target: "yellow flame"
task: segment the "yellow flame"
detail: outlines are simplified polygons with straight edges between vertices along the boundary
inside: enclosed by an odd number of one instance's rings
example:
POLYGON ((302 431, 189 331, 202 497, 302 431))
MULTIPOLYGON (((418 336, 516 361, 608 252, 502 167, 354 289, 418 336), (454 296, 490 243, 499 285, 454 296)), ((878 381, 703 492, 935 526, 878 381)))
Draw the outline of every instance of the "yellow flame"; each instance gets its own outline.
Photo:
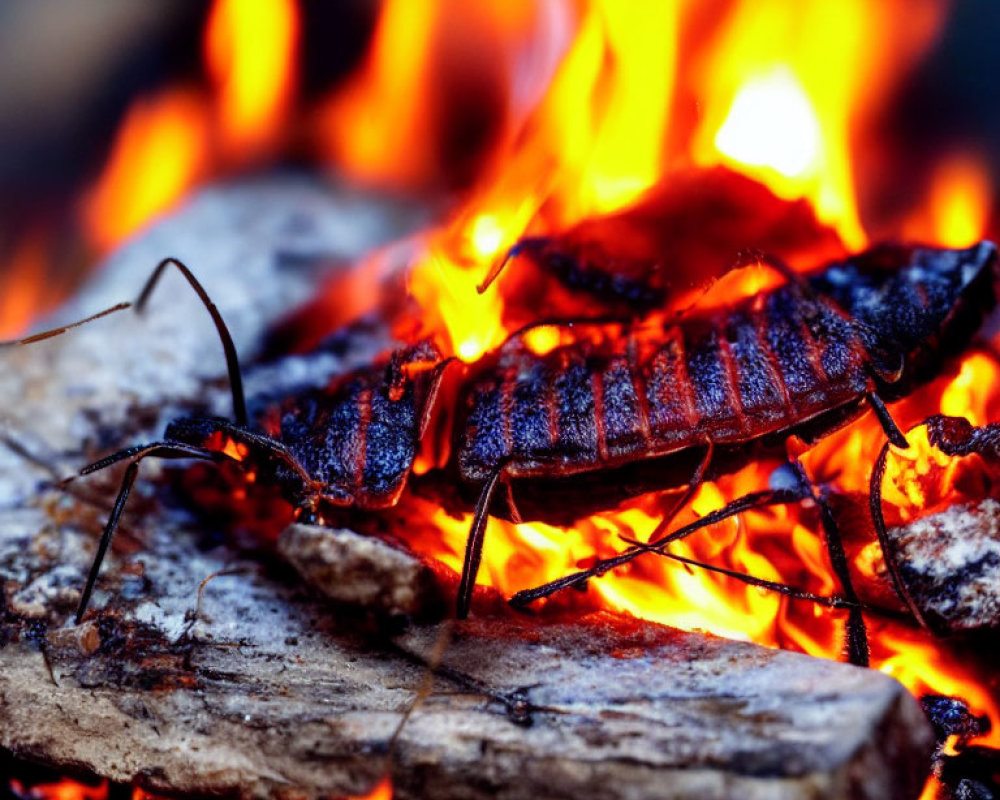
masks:
POLYGON ((706 66, 702 97, 705 104, 704 123, 695 140, 694 157, 698 163, 711 164, 721 160, 765 181, 781 198, 809 197, 820 219, 833 225, 852 249, 861 248, 866 240, 858 215, 850 152, 852 126, 861 104, 870 98, 871 70, 884 67, 881 60, 871 55, 871 43, 880 37, 881 15, 863 0, 815 0, 809 3, 790 4, 781 0, 759 0, 741 3, 728 20, 713 49, 714 59, 706 66))
POLYGON ((794 74, 785 66, 779 66, 768 74, 748 81, 737 94, 727 117, 715 137, 715 145, 722 154, 745 165, 770 168, 787 178, 801 178, 815 174, 818 167, 821 147, 821 133, 814 108, 794 74))
POLYGON ((958 373, 943 390, 940 403, 940 413, 951 416, 965 417, 974 425, 981 426, 997 420, 992 417, 990 406, 991 392, 983 389, 1000 387, 1000 372, 996 360, 983 352, 973 352, 963 358, 958 373))
POLYGON ((270 144, 280 128, 291 100, 298 33, 297 5, 292 0, 216 0, 210 15, 205 42, 205 55, 208 69, 217 86, 220 135, 227 154, 232 155, 234 150, 241 156, 258 153, 265 145, 270 144))

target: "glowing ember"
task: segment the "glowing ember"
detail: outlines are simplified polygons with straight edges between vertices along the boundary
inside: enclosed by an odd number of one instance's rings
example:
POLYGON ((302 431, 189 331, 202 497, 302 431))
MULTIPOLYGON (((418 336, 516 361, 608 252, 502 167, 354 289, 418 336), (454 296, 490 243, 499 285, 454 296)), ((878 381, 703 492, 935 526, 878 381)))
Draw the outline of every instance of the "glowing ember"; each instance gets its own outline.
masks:
POLYGON ((10 787, 16 796, 36 800, 107 800, 108 794, 108 782, 102 782, 95 786, 89 785, 66 779, 53 783, 37 784, 28 788, 21 784, 19 780, 15 779, 10 781, 10 787))
POLYGON ((393 795, 392 784, 390 777, 386 776, 373 787, 372 791, 365 795, 350 799, 352 800, 392 800, 393 795))

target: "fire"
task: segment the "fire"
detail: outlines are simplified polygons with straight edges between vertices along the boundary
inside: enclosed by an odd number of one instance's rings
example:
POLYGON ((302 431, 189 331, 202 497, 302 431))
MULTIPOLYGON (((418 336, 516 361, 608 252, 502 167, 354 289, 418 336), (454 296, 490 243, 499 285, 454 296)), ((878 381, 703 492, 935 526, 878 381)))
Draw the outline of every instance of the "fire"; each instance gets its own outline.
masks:
POLYGON ((32 230, 20 239, 4 268, 6 272, 4 290, 0 295, 0 337, 12 337, 24 332, 35 311, 46 304, 46 287, 43 278, 49 258, 47 238, 43 230, 32 230))
POLYGON ((435 14, 433 4, 390 0, 384 5, 365 67, 326 110, 324 126, 329 128, 333 156, 348 165, 355 178, 374 182, 387 175, 400 182, 416 181, 422 177, 432 143, 429 129, 432 85, 425 73, 432 24, 435 14), (399 69, 397 65, 404 60, 416 69, 399 69), (423 158, 412 158, 414 150, 423 158))
POLYGON ((272 154, 291 108, 295 82, 295 56, 298 34, 298 14, 293 0, 256 0, 246 3, 215 0, 205 38, 206 69, 215 86, 214 97, 197 86, 172 87, 136 101, 121 124, 102 173, 84 199, 81 211, 82 224, 93 247, 104 252, 182 199, 195 185, 237 163, 245 166, 251 159, 262 160, 272 154))
MULTIPOLYGON (((790 6, 782 0, 739 3, 716 25, 707 27, 694 2, 638 7, 595 0, 556 4, 545 28, 517 3, 514 11, 502 14, 492 2, 461 13, 476 18, 479 26, 504 31, 504 45, 487 36, 478 44, 498 53, 510 81, 498 142, 460 208, 447 225, 427 237, 425 251, 410 262, 410 288, 427 318, 427 328, 442 336, 449 351, 470 362, 496 346, 519 324, 501 286, 492 300, 467 294, 524 234, 556 232, 592 216, 628 207, 677 167, 725 164, 765 183, 779 198, 809 198, 820 220, 834 227, 847 247, 858 250, 868 240, 860 221, 851 154, 855 129, 933 36, 943 14, 938 3, 891 4, 875 9, 860 0, 844 3, 832 0, 790 6), (533 105, 522 103, 516 55, 531 45, 546 66, 555 52, 562 57, 533 105), (892 45, 873 49, 869 43, 893 28, 892 45), (682 105, 693 98, 700 108, 696 119, 682 105), (906 14, 905 33, 893 21, 906 14)), ((350 176, 405 187, 427 181, 439 166, 431 143, 442 107, 436 81, 458 30, 451 4, 432 7, 390 1, 383 6, 366 64, 330 102, 323 119, 331 156, 350 176)), ((462 29, 466 38, 479 27, 462 29)))
POLYGON ((295 83, 294 69, 298 35, 298 17, 294 0, 252 0, 248 2, 217 0, 212 9, 205 40, 206 59, 208 70, 216 86, 220 134, 228 153, 234 149, 241 160, 257 154, 274 144, 290 107, 295 83))
POLYGON ((970 154, 960 154, 943 162, 933 175, 930 203, 934 240, 946 246, 966 247, 981 239, 986 228, 992 203, 992 188, 988 179, 989 169, 983 160, 970 154))
POLYGON ((714 145, 723 156, 746 166, 771 168, 785 178, 792 179, 816 172, 819 166, 821 147, 821 132, 814 108, 797 79, 786 67, 779 67, 769 74, 747 82, 734 99, 728 115, 714 138, 714 145))
POLYGON ((835 227, 851 250, 861 249, 867 240, 858 212, 851 142, 858 122, 869 114, 915 54, 924 49, 940 25, 942 9, 930 3, 872 5, 861 0, 821 0, 793 5, 779 0, 742 2, 726 20, 700 79, 705 107, 703 122, 696 135, 694 158, 700 163, 715 163, 719 158, 766 182, 780 197, 809 197, 820 219, 835 227), (901 36, 887 37, 888 30, 901 31, 901 36), (906 18, 904 34, 897 19, 906 18))
MULTIPOLYGON (((374 305, 372 288, 402 262, 418 325, 450 354, 473 363, 523 326, 562 308, 555 298, 524 297, 526 282, 512 269, 481 293, 485 277, 524 236, 554 236, 585 220, 631 207, 682 172, 724 165, 761 183, 783 201, 805 200, 848 251, 864 247, 871 232, 861 214, 858 155, 868 142, 871 119, 905 70, 930 44, 943 19, 944 5, 933 0, 811 0, 732 0, 712 19, 696 0, 640 5, 603 0, 427 3, 386 0, 381 6, 370 49, 359 69, 308 115, 323 156, 354 180, 401 190, 454 185, 453 158, 474 171, 442 224, 373 255, 337 287, 336 308, 358 313, 374 305), (465 152, 445 135, 467 105, 475 109, 481 131, 465 152)), ((81 218, 92 247, 105 251, 183 197, 194 185, 234 167, 247 168, 281 152, 296 111, 300 22, 292 0, 215 0, 204 40, 207 86, 174 86, 138 100, 125 117, 101 175, 82 203, 81 218)), ((689 564, 692 560, 825 596, 838 593, 815 508, 805 504, 747 512, 671 545, 672 558, 646 554, 591 581, 589 592, 547 600, 552 608, 590 604, 678 626, 834 658, 841 657, 845 615, 689 564)), ((479 581, 506 595, 568 575, 652 537, 672 497, 644 496, 567 528, 491 520, 479 581)), ((968 245, 988 231, 993 197, 985 161, 969 152, 945 158, 895 234, 952 246, 968 245)), ((1000 737, 1000 712, 980 679, 922 632, 881 620, 872 623, 874 664, 919 694, 930 691, 961 696, 994 721, 993 743, 1000 737)), ((1000 419, 1000 365, 992 354, 968 353, 955 368, 891 410, 904 430, 934 413, 964 416, 977 426, 1000 419)), ((867 495, 869 473, 885 438, 871 415, 825 439, 802 456, 808 474, 843 497, 867 495)), ((905 518, 948 483, 955 468, 916 431, 911 452, 894 454, 885 484, 886 511, 905 518)), ((681 526, 766 485, 775 463, 760 463, 702 486, 673 523, 681 526)), ((413 545, 459 572, 471 515, 455 517, 414 498, 436 530, 434 539, 409 531, 413 545)), ((39 303, 37 281, 0 297, 2 323, 11 334, 26 321, 11 309, 39 303)), ((567 330, 541 324, 523 335, 528 348, 541 354, 567 342, 567 330)), ((31 273, 47 255, 31 234, 14 250, 13 273, 31 273)), ((852 556, 858 575, 877 576, 882 553, 868 545, 852 556)), ((749 271, 731 278, 740 294, 755 291, 775 277, 749 271)), ((244 446, 219 440, 219 449, 236 459, 246 455, 244 446)), ((369 797, 391 798, 388 778, 369 797)))
MULTIPOLYGON (((107 800, 112 786, 106 779, 91 785, 65 778, 52 783, 41 783, 27 786, 15 777, 8 781, 10 791, 14 796, 26 800, 107 800)), ((151 793, 137 786, 131 788, 131 800, 163 800, 162 796, 151 793)), ((127 789, 127 787, 115 784, 115 791, 127 789)), ((387 800, 391 800, 390 794, 387 800)))
POLYGON ((997 420, 997 398, 989 392, 984 392, 982 388, 1000 386, 1000 367, 994 357, 983 352, 972 352, 962 359, 959 371, 941 392, 940 413, 951 416, 965 416, 973 425, 982 426, 997 420))
POLYGON ((97 183, 84 202, 83 217, 95 245, 104 251, 135 231, 152 217, 166 210, 189 190, 203 174, 207 160, 208 123, 202 98, 192 89, 171 89, 159 95, 138 101, 129 112, 116 137, 108 163, 97 183))
POLYGON ((108 794, 108 782, 103 781, 96 785, 87 785, 67 778, 54 783, 38 784, 26 788, 18 779, 12 779, 9 784, 16 797, 29 798, 36 800, 107 800, 108 794))
MULTIPOLYGON (((424 234, 409 262, 408 287, 419 306, 422 324, 464 361, 475 361, 528 321, 519 317, 518 278, 505 274, 481 295, 474 290, 521 237, 553 235, 595 215, 629 207, 675 170, 723 164, 767 185, 779 198, 808 200, 820 220, 835 230, 848 251, 862 248, 869 239, 860 211, 855 156, 868 134, 865 127, 904 71, 930 44, 943 19, 941 4, 823 0, 799 5, 775 0, 733 3, 721 18, 708 22, 694 3, 661 4, 641 11, 598 0, 556 6, 565 13, 538 46, 561 57, 532 106, 517 102, 511 91, 498 144, 448 222, 424 234)), ((647 554, 592 580, 586 595, 550 597, 551 606, 591 604, 678 626, 834 658, 842 657, 845 615, 685 563, 684 558, 826 596, 841 591, 828 559, 816 510, 807 505, 754 510, 671 545, 674 559, 647 554)), ((364 67, 335 99, 329 119, 337 162, 350 174, 406 187, 428 178, 431 127, 435 109, 433 66, 443 24, 427 9, 392 1, 383 6, 374 45, 364 67)), ((660 498, 644 497, 582 521, 572 528, 491 521, 478 581, 508 595, 573 573, 651 536, 668 505, 660 498)), ((1000 724, 995 701, 970 671, 922 633, 880 619, 872 622, 874 666, 896 676, 914 691, 959 695, 1000 724)), ((992 199, 985 166, 964 156, 945 163, 931 181, 932 191, 901 230, 906 236, 958 247, 983 236, 992 199)), ((958 367, 892 409, 904 430, 933 413, 963 415, 977 425, 999 418, 1000 406, 982 387, 1000 385, 995 357, 972 351, 958 367)), ((885 438, 876 420, 867 416, 803 454, 808 474, 844 494, 867 498, 869 471, 885 438)), ((912 450, 892 466, 886 481, 886 507, 924 500, 930 488, 906 475, 951 474, 951 468, 917 430, 912 450)), ((758 464, 704 486, 674 523, 677 527, 765 485, 774 464, 758 464)), ((414 532, 412 544, 459 571, 471 519, 422 506, 437 532, 433 539, 414 532)), ((541 324, 523 335, 528 348, 542 354, 564 342, 565 330, 541 324)), ((540 35, 529 14, 507 29, 509 53, 540 35)), ((882 556, 876 547, 862 547, 853 557, 857 573, 874 577, 882 556)), ((757 272, 732 279, 742 294, 764 285, 757 272)))
POLYGON ((352 800, 392 800, 393 796, 392 782, 390 776, 384 776, 373 788, 368 794, 350 799, 352 800))

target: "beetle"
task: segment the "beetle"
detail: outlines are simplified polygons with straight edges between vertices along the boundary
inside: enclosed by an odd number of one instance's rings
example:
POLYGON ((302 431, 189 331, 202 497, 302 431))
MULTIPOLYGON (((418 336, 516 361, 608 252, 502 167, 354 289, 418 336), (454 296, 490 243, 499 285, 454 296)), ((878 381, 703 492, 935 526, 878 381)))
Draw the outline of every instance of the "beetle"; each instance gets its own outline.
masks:
MULTIPOLYGON (((462 382, 449 475, 477 497, 456 604, 460 618, 468 613, 490 513, 519 518, 535 487, 537 513, 545 514, 545 494, 556 490, 585 501, 597 486, 664 486, 688 484, 677 509, 709 473, 735 470, 765 448, 781 447, 792 435, 811 443, 858 417, 870 405, 893 443, 907 445, 885 407, 937 372, 944 356, 966 342, 995 303, 996 247, 987 241, 966 250, 882 246, 737 302, 729 307, 661 323, 651 334, 584 338, 541 355, 533 352, 517 336, 469 369, 462 382), (662 478, 686 459, 695 465, 685 479, 662 478)), ((264 478, 275 481, 307 520, 322 520, 325 508, 383 509, 396 503, 407 480, 445 369, 449 364, 429 342, 403 348, 384 362, 341 376, 325 388, 296 396, 268 409, 255 425, 249 424, 235 349, 221 317, 188 268, 173 258, 159 264, 136 304, 141 307, 163 269, 171 263, 181 270, 212 314, 224 346, 232 386, 235 421, 205 417, 182 418, 168 425, 163 440, 117 452, 82 469, 85 475, 120 461, 129 462, 96 554, 76 616, 81 620, 142 459, 149 456, 251 461, 264 478)), ((665 535, 670 513, 647 544, 637 544, 612 561, 512 598, 521 605, 650 551, 666 553, 666 545, 716 520, 761 505, 811 498, 820 506, 831 561, 845 593, 837 602, 850 610, 848 645, 852 662, 867 663, 867 635, 833 517, 793 461, 798 486, 748 495, 694 524, 665 535)))

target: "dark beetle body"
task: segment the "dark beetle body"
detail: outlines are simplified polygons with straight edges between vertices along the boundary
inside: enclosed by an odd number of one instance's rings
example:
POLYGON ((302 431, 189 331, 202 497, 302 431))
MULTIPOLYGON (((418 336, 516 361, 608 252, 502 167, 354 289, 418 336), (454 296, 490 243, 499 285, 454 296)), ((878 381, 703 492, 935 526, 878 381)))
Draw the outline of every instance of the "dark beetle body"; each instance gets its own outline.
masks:
POLYGON ((441 355, 432 344, 425 342, 394 353, 388 362, 367 367, 337 377, 326 387, 298 393, 266 409, 258 421, 264 437, 215 418, 186 418, 170 424, 165 438, 213 451, 234 452, 227 440, 249 446, 248 457, 265 473, 265 477, 282 487, 289 500, 296 506, 316 511, 322 506, 379 509, 394 506, 407 482, 439 383, 441 355))
POLYGON ((784 286, 768 295, 752 297, 731 308, 666 327, 650 345, 632 336, 595 345, 585 340, 538 357, 523 347, 501 354, 496 363, 472 380, 466 400, 468 419, 458 430, 460 471, 464 480, 481 483, 501 459, 509 459, 508 474, 512 477, 533 477, 598 470, 706 444, 732 445, 793 428, 822 413, 859 401, 872 386, 862 342, 843 313, 824 298, 807 299, 796 286, 784 286))
POLYGON ((507 347, 472 375, 464 401, 465 421, 455 430, 459 472, 465 482, 479 484, 504 460, 510 478, 543 478, 604 470, 710 444, 727 447, 798 433, 815 440, 861 414, 866 396, 876 391, 889 401, 903 396, 937 369, 945 352, 966 339, 979 326, 984 312, 993 306, 994 245, 985 243, 965 251, 890 247, 874 250, 830 267, 798 284, 792 282, 707 314, 689 316, 655 334, 593 343, 589 338, 538 356, 522 346, 507 347))

